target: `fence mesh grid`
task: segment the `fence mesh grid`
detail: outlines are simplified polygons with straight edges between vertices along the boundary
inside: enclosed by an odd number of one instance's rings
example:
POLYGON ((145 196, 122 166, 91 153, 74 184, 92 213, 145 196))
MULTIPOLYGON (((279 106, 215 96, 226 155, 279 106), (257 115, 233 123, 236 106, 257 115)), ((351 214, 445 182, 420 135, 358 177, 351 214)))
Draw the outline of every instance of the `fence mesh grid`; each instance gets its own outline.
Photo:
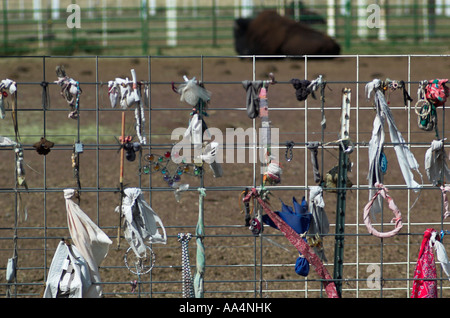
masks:
MULTIPOLYGON (((342 297, 409 297, 414 279, 414 270, 424 231, 428 228, 445 231, 448 223, 443 217, 444 210, 441 190, 428 181, 423 164, 424 156, 436 134, 418 129, 415 108, 417 84, 424 79, 445 78, 450 57, 415 55, 381 56, 350 55, 329 59, 302 57, 297 58, 241 56, 181 56, 173 57, 151 56, 46 56, 1 58, 2 76, 16 81, 18 89, 17 108, 18 129, 23 147, 28 189, 16 185, 14 149, 10 146, 0 147, 1 173, 0 199, 2 203, 0 260, 2 295, 12 297, 42 297, 50 264, 59 241, 69 238, 63 190, 72 187, 80 192, 80 207, 113 241, 108 255, 100 267, 104 297, 182 297, 181 246, 177 239, 178 233, 195 233, 199 214, 199 188, 204 188, 206 193, 203 209, 205 225, 205 268, 204 283, 205 297, 326 297, 320 278, 312 269, 307 277, 296 275, 294 268, 298 252, 279 231, 266 225, 260 235, 255 236, 244 223, 240 196, 243 189, 261 186, 260 162, 247 160, 258 151, 259 145, 251 140, 231 146, 223 142, 223 153, 233 148, 234 154, 224 156, 223 177, 215 179, 207 168, 202 178, 184 174, 182 181, 190 185, 177 203, 173 191, 158 173, 144 174, 145 155, 151 153, 162 155, 179 140, 170 136, 175 128, 187 127, 191 110, 171 88, 183 82, 183 75, 200 79, 212 94, 205 121, 209 127, 225 132, 226 128, 258 128, 261 120, 247 118, 243 80, 266 80, 271 72, 278 81, 268 89, 269 110, 272 127, 278 128, 280 137, 275 147, 283 167, 282 183, 267 187, 271 194, 270 204, 275 211, 281 210, 281 201, 291 206, 292 197, 309 199, 309 188, 315 184, 308 144, 319 141, 320 168, 323 177, 338 163, 342 88, 351 88, 350 138, 353 151, 349 156, 353 168, 347 173, 352 183, 346 194, 342 291, 342 297), (150 92, 145 112, 146 141, 134 162, 125 162, 124 187, 138 187, 164 223, 168 237, 168 244, 152 244, 156 263, 149 274, 137 275, 129 271, 123 260, 128 246, 119 227, 119 217, 115 210, 120 201, 119 177, 121 114, 126 114, 126 135, 136 136, 134 110, 110 107, 107 83, 117 77, 131 77, 130 69, 136 70, 139 81, 149 84, 150 92), (406 186, 397 166, 393 144, 386 138, 385 154, 388 159, 388 172, 385 176, 385 185, 401 211, 404 225, 399 234, 391 238, 379 239, 369 234, 362 218, 363 209, 369 198, 367 181, 368 149, 375 114, 372 102, 365 97, 365 85, 375 78, 404 80, 413 101, 404 106, 402 94, 394 91, 386 93, 396 123, 420 165, 422 190, 417 194, 406 186), (68 76, 78 80, 82 89, 79 119, 68 119, 69 108, 60 95, 55 69, 59 65, 65 65, 68 76), (299 103, 290 82, 292 78, 314 79, 321 74, 327 83, 324 95, 325 106, 323 110, 320 95, 299 103), (43 136, 56 144, 46 156, 38 155, 32 145, 43 136), (83 152, 79 154, 79 188, 74 174, 71 157, 76 143, 83 144, 83 152), (13 281, 6 282, 6 262, 13 256, 17 256, 16 275, 13 281), (295 142, 292 161, 285 160, 286 140, 295 142), (236 152, 245 150, 246 162, 236 162, 236 152), (326 115, 326 128, 321 130, 322 110, 326 115), (44 107, 43 96, 48 96, 48 104, 44 107), (44 95, 44 85, 48 83, 48 93, 44 95)), ((334 264, 337 196, 334 190, 324 188, 325 210, 330 221, 330 232, 322 238, 327 258, 326 268, 332 275, 334 264)), ((11 104, 7 106, 0 128, 1 136, 14 139, 11 104)), ((439 297, 448 296, 448 277, 437 267, 439 297)), ((373 225, 380 230, 392 229, 391 212, 386 208, 379 221, 373 225)), ((444 107, 437 110, 439 138, 446 137, 446 113, 444 107)), ((193 238, 189 244, 191 271, 195 274, 197 242, 193 238)))

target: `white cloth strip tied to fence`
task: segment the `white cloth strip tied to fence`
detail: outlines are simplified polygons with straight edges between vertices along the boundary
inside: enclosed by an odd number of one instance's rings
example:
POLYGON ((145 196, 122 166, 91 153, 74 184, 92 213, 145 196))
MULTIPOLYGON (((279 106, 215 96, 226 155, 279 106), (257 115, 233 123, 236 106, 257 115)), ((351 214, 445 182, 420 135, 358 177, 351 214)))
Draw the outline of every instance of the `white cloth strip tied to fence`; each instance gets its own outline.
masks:
POLYGON ((80 253, 83 257, 88 265, 91 278, 93 284, 89 289, 84 296, 86 298, 97 298, 102 296, 102 288, 99 270, 99 267, 108 254, 109 248, 112 242, 106 234, 90 219, 72 199, 75 194, 75 189, 64 189, 64 196, 66 204, 68 227, 72 240, 80 253))
POLYGON ((86 296, 92 285, 90 273, 87 262, 75 246, 66 244, 66 242, 61 241, 58 246, 54 255, 50 266, 43 298, 82 298, 86 296))
MULTIPOLYGON (((310 197, 309 195, 310 202, 310 206, 312 217, 311 223, 308 232, 310 234, 317 234, 321 237, 329 232, 329 221, 326 212, 324 211, 325 203, 323 199, 323 191, 322 187, 318 186, 313 186, 309 188, 310 192, 310 197)), ((322 261, 327 262, 327 259, 324 252, 322 244, 319 246, 314 246, 313 248, 315 252, 320 258, 322 261)))
POLYGON ((434 186, 442 184, 446 181, 450 180, 450 170, 447 164, 447 156, 444 150, 444 140, 433 140, 431 144, 430 148, 427 149, 425 156, 425 168, 427 176, 429 180, 434 186), (444 180, 441 179, 444 178, 444 180))
POLYGON ((166 244, 167 240, 166 230, 165 229, 161 219, 154 211, 148 203, 144 200, 141 189, 137 188, 126 188, 124 191, 124 196, 122 204, 122 209, 118 206, 115 211, 121 213, 124 218, 124 236, 137 257, 141 258, 144 257, 147 250, 147 244, 153 244, 155 243, 166 244), (160 226, 162 231, 162 235, 159 231, 158 226, 160 226))
POLYGON ((402 218, 401 213, 391 196, 388 193, 388 189, 382 184, 377 183, 375 185, 378 189, 372 198, 366 205, 364 209, 364 214, 363 216, 364 222, 370 234, 380 238, 386 238, 391 237, 397 234, 401 229, 403 225, 402 222, 402 218), (386 232, 380 232, 375 229, 372 224, 370 218, 370 211, 376 199, 380 194, 382 198, 388 201, 388 205, 390 210, 392 210, 395 216, 390 222, 395 223, 395 227, 393 230, 386 232))
MULTIPOLYGON (((420 191, 421 185, 414 180, 413 170, 417 172, 422 177, 419 171, 419 165, 413 154, 408 147, 401 133, 396 126, 392 113, 385 99, 382 82, 378 79, 366 84, 365 89, 367 100, 373 93, 376 112, 376 116, 373 123, 372 137, 369 143, 369 169, 368 174, 369 186, 372 187, 377 183, 383 183, 383 176, 380 167, 380 160, 382 154, 385 141, 385 136, 384 123, 387 122, 389 128, 390 138, 393 145, 402 174, 407 186, 416 192, 420 191)), ((372 212, 375 215, 381 212, 381 201, 377 201, 374 205, 372 212)), ((369 198, 373 196, 374 190, 370 189, 369 198)))

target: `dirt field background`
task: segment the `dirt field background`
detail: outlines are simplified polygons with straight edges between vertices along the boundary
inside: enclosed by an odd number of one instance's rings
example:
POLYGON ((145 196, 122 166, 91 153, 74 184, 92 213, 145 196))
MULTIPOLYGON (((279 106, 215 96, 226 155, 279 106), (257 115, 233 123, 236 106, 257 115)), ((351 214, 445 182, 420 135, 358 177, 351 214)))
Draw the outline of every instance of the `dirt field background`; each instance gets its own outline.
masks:
MULTIPOLYGON (((252 122, 245 113, 245 92, 240 82, 253 79, 267 79, 268 73, 274 73, 278 83, 269 89, 270 118, 274 127, 280 128, 280 144, 291 139, 297 143, 293 161, 284 160, 284 146, 279 151, 284 170, 279 188, 273 190, 272 206, 276 210, 282 208, 279 199, 290 205, 294 195, 299 201, 306 192, 302 190, 281 190, 285 186, 315 186, 305 142, 321 140, 321 120, 320 101, 308 98, 308 103, 296 101, 293 86, 288 82, 293 78, 305 78, 305 60, 257 60, 254 71, 252 61, 233 57, 177 58, 173 57, 85 58, 45 58, 36 58, 0 58, 0 77, 15 79, 19 84, 19 125, 25 150, 26 169, 29 192, 21 191, 21 198, 29 213, 26 221, 22 210, 19 216, 15 241, 14 153, 10 148, 0 148, 0 180, 2 214, 0 221, 0 280, 3 293, 9 288, 21 297, 39 297, 43 291, 47 271, 59 240, 68 235, 65 205, 62 189, 76 187, 71 165, 72 146, 77 136, 77 121, 66 118, 69 110, 56 85, 50 85, 50 109, 43 113, 41 99, 43 69, 48 82, 56 81, 55 66, 65 64, 68 75, 79 81, 82 87, 80 129, 85 149, 80 158, 81 207, 114 241, 101 269, 105 297, 181 297, 181 252, 177 234, 181 232, 194 232, 198 217, 198 179, 192 176, 183 176, 181 181, 189 183, 191 191, 183 193, 181 202, 177 203, 172 192, 159 175, 139 175, 138 161, 125 163, 125 186, 142 188, 148 200, 165 225, 169 239, 167 245, 154 245, 156 264, 150 275, 138 277, 124 268, 123 257, 128 245, 124 238, 117 247, 118 214, 113 211, 119 203, 119 154, 116 140, 121 130, 121 109, 110 109, 106 83, 116 77, 131 77, 129 69, 136 69, 139 80, 152 82, 151 97, 150 131, 152 152, 162 154, 171 148, 170 132, 177 127, 187 127, 190 109, 171 89, 171 82, 181 82, 183 75, 200 77, 213 94, 206 123, 223 131, 227 128, 251 128, 252 122), (18 268, 16 285, 5 284, 6 260, 13 255, 14 242, 17 246, 18 268), (31 146, 44 134, 56 145, 46 157, 38 155, 31 146), (132 294, 130 281, 141 279, 136 291, 132 294)), ((323 141, 330 142, 338 140, 341 92, 344 87, 352 88, 352 106, 359 105, 359 112, 352 108, 351 122, 351 136, 356 148, 350 157, 355 166, 348 176, 355 186, 347 195, 345 257, 343 297, 409 297, 415 263, 423 232, 428 228, 446 229, 447 223, 442 224, 441 191, 429 185, 423 165, 424 153, 435 136, 433 132, 423 132, 417 127, 414 109, 403 108, 401 92, 394 92, 389 96, 395 119, 406 140, 415 142, 413 151, 419 163, 425 186, 413 208, 408 210, 418 195, 403 189, 392 189, 391 193, 403 214, 404 227, 399 236, 382 240, 369 236, 362 220, 363 208, 368 198, 366 175, 368 166, 367 151, 374 114, 371 103, 364 98, 364 85, 375 78, 411 81, 410 93, 416 103, 417 82, 424 79, 447 78, 450 65, 449 57, 366 57, 343 57, 331 60, 309 60, 307 66, 307 79, 311 80, 322 74, 328 83, 325 94, 327 126, 323 141), (383 291, 367 289, 367 264, 383 265, 383 291)), ((204 206, 206 267, 205 278, 205 298, 224 297, 322 297, 317 277, 312 267, 307 282, 295 273, 293 266, 299 254, 277 230, 265 227, 264 235, 276 243, 253 236, 244 223, 238 200, 241 191, 252 184, 253 165, 249 163, 223 163, 224 177, 215 180, 209 171, 204 180, 207 193, 204 206), (260 271, 260 262, 267 266, 260 271)), ((333 226, 324 241, 330 274, 333 269, 336 194, 325 191, 326 212, 333 226)), ((404 185, 392 147, 386 151, 390 163, 384 184, 404 185)), ((324 172, 337 165, 337 147, 324 151, 324 172)), ((3 136, 13 134, 11 115, 9 111, 0 125, 3 136)), ((126 110, 126 134, 134 135, 134 110, 126 110)), ((441 138, 448 134, 441 130, 449 118, 443 109, 438 112, 441 138)), ((190 259, 194 275, 196 245, 194 239, 190 243, 190 259)), ((385 228, 392 217, 390 212, 384 215, 385 228)), ((442 287, 448 287, 448 281, 443 280, 442 287)), ((442 297, 448 293, 444 288, 442 297)))

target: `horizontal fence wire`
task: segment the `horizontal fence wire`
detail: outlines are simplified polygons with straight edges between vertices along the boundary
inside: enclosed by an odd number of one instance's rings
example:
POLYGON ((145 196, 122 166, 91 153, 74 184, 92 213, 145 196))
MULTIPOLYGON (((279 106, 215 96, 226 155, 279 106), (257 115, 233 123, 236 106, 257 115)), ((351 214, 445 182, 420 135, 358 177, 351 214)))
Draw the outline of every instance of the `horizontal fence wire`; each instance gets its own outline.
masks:
MULTIPOLYGON (((253 138, 229 146, 223 140, 223 150, 245 151, 246 161, 239 163, 226 156, 223 162, 224 177, 215 179, 207 170, 202 178, 184 175, 182 180, 190 185, 178 203, 174 197, 174 190, 163 181, 158 173, 143 174, 144 154, 169 152, 179 139, 171 140, 171 129, 188 126, 190 110, 171 89, 172 83, 181 84, 183 75, 197 77, 213 93, 206 120, 209 128, 259 128, 259 120, 247 118, 242 81, 266 79, 268 70, 274 73, 278 82, 268 90, 271 125, 280 129, 280 139, 273 145, 283 166, 282 183, 263 187, 274 196, 269 200, 274 210, 281 210, 280 200, 289 206, 293 197, 309 199, 310 187, 315 185, 308 146, 311 142, 319 140, 322 175, 338 163, 342 87, 352 87, 350 130, 353 152, 349 155, 353 164, 349 177, 353 184, 344 188, 347 192, 343 269, 342 288, 343 297, 409 298, 414 280, 414 270, 424 231, 428 228, 446 231, 448 223, 443 217, 443 205, 440 188, 430 184, 423 168, 423 157, 435 135, 416 128, 417 117, 414 110, 417 85, 423 79, 444 78, 449 55, 350 55, 323 60, 306 56, 295 59, 280 57, 276 60, 252 56, 179 56, 171 58, 156 56, 46 56, 2 57, 2 78, 17 77, 18 96, 17 111, 18 126, 23 147, 28 189, 15 186, 15 157, 11 146, 0 146, 1 166, 0 198, 4 211, 0 223, 0 275, 3 296, 35 298, 42 296, 50 266, 58 241, 69 238, 63 192, 67 188, 76 188, 80 194, 80 206, 114 242, 100 269, 104 297, 182 297, 181 247, 176 235, 187 232, 195 235, 189 246, 192 275, 197 266, 195 234, 199 207, 198 188, 205 188, 205 274, 204 279, 205 297, 301 297, 309 298, 326 297, 321 278, 311 269, 308 277, 297 275, 294 270, 298 252, 279 231, 265 224, 263 233, 255 236, 244 223, 240 195, 242 191, 254 187, 262 190, 260 161, 247 162, 262 146, 253 138), (154 267, 148 275, 134 275, 123 262, 128 245, 122 234, 118 236, 118 216, 114 211, 119 202, 119 158, 120 114, 125 111, 127 117, 126 134, 134 134, 134 109, 111 108, 108 97, 107 80, 129 75, 130 69, 136 69, 139 80, 149 85, 150 94, 145 111, 147 144, 143 144, 136 161, 126 163, 124 184, 128 187, 138 187, 161 218, 168 233, 168 241, 166 245, 152 244, 156 257, 154 267), (385 152, 389 159, 386 186, 402 212, 404 225, 399 234, 392 238, 379 239, 368 233, 361 214, 368 199, 367 154, 375 114, 372 102, 366 99, 364 88, 373 76, 403 80, 414 100, 405 107, 399 92, 389 94, 390 107, 405 139, 421 166, 422 188, 419 195, 405 185, 395 163, 394 143, 386 137, 385 152), (60 87, 56 85, 55 66, 64 64, 69 76, 79 80, 82 90, 79 120, 67 118, 68 109, 60 95, 60 87), (290 81, 292 77, 314 80, 319 74, 323 75, 329 89, 324 91, 327 126, 322 132, 320 122, 320 98, 297 101, 290 81), (84 146, 79 165, 79 187, 73 174, 71 158, 74 146, 79 140, 84 146), (37 155, 33 145, 42 135, 56 143, 47 156, 37 155), (18 257, 15 281, 5 282, 6 263, 13 255, 18 257), (50 102, 47 108, 42 108, 42 82, 48 83, 50 102), (294 143, 292 161, 285 161, 286 142, 290 138, 294 143)), ((330 221, 330 231, 322 237, 328 261, 324 264, 331 274, 334 267, 337 191, 342 188, 330 186, 324 190, 325 209, 330 221)), ((14 138, 14 130, 10 121, 12 109, 8 106, 0 130, 0 136, 14 138)), ((448 297, 448 279, 438 264, 437 278, 440 297, 448 297)), ((447 135, 445 107, 438 110, 438 125, 441 139, 447 135)), ((390 214, 387 208, 372 226, 390 230, 390 214)))

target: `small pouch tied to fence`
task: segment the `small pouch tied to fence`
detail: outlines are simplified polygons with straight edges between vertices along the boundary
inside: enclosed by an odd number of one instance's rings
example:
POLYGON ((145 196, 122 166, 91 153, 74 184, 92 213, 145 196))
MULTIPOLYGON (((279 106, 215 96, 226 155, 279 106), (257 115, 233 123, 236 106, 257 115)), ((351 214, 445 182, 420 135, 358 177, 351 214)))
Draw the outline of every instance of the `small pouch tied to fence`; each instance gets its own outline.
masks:
MULTIPOLYGON (((101 282, 99 271, 99 267, 108 254, 109 248, 112 242, 106 234, 90 219, 72 199, 75 194, 75 189, 64 189, 64 196, 66 204, 68 227, 72 240, 80 253, 86 261, 88 265, 92 281, 95 283, 101 282)), ((85 296, 87 298, 96 298, 102 296, 102 288, 101 284, 93 284, 85 296)))
POLYGON ((153 210, 149 204, 144 199, 141 190, 137 188, 126 188, 124 191, 124 196, 121 211, 119 207, 116 208, 116 212, 122 212, 122 216, 124 217, 124 235, 130 246, 133 250, 137 257, 143 257, 147 250, 147 244, 152 244, 157 243, 166 244, 167 240, 166 232, 162 222, 158 215, 153 210), (161 228, 162 234, 158 231, 158 224, 161 228))
POLYGON ((58 246, 52 260, 49 270, 44 293, 43 298, 84 298, 88 296, 88 292, 92 285, 89 268, 87 263, 84 258, 75 246, 66 244, 66 242, 61 241, 58 246))
POLYGON ((370 234, 380 238, 386 238, 391 237, 397 234, 403 226, 401 213, 391 197, 389 196, 388 191, 382 184, 378 184, 374 185, 379 189, 374 195, 371 200, 367 203, 364 209, 364 214, 363 216, 364 222, 370 234), (378 195, 381 195, 384 199, 388 201, 389 209, 393 211, 395 218, 390 222, 395 223, 395 228, 388 232, 380 232, 375 229, 372 225, 370 217, 370 211, 378 195))

